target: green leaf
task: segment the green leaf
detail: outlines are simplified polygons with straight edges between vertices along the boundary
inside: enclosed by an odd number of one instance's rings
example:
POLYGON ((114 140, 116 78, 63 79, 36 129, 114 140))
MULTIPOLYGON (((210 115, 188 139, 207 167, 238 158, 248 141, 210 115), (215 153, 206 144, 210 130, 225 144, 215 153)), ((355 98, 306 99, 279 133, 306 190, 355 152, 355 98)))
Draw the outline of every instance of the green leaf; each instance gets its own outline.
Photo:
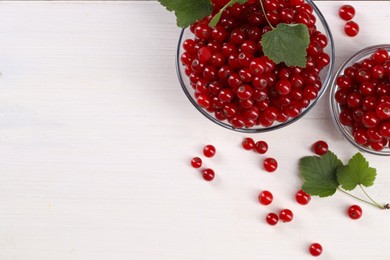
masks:
POLYGON ((284 62, 288 66, 293 66, 306 67, 306 50, 308 46, 310 41, 309 32, 307 26, 303 24, 286 24, 282 23, 277 25, 277 27, 270 31, 266 33, 262 36, 261 42, 263 49, 264 54, 276 63, 284 62))
POLYGON ((357 153, 349 160, 348 165, 342 166, 337 169, 337 179, 343 189, 348 190, 352 190, 358 185, 362 185, 368 187, 373 185, 376 177, 376 169, 370 167, 368 162, 361 153, 357 153))
POLYGON ((200 20, 212 13, 212 6, 210 0, 157 0, 164 6, 165 6, 168 11, 174 11, 177 19, 177 26, 184 28, 192 24, 198 20, 200 20))
POLYGON ((226 8, 233 5, 237 3, 242 4, 243 4, 249 0, 231 0, 222 8, 220 10, 217 14, 215 14, 213 18, 210 20, 209 25, 211 27, 215 27, 219 21, 223 12, 224 12, 226 8))
POLYGON ((329 150, 326 154, 320 157, 316 156, 310 156, 302 158, 299 163, 300 173, 304 180, 304 185, 303 183, 302 189, 307 193, 314 196, 325 197, 333 195, 336 191, 339 185, 337 180, 336 171, 337 167, 343 165, 336 155, 329 150))

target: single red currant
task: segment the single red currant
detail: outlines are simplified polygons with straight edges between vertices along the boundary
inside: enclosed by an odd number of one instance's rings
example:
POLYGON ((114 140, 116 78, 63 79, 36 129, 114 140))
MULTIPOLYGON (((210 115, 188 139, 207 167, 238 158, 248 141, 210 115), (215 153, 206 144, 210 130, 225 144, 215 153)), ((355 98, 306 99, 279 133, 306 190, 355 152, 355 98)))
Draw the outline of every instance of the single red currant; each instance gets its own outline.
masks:
POLYGON ((193 168, 200 168, 202 164, 202 162, 201 158, 197 157, 195 157, 191 160, 191 164, 193 168))
POLYGON ((202 172, 203 179, 207 181, 211 181, 213 180, 215 176, 215 172, 212 169, 208 168, 206 170, 205 168, 202 172))
POLYGON ((266 221, 268 224, 273 226, 277 224, 279 220, 278 215, 274 213, 269 213, 268 215, 267 213, 266 220, 266 221))
POLYGON ((269 172, 273 172, 277 169, 278 165, 277 161, 273 158, 266 158, 263 163, 263 166, 265 170, 269 172))
POLYGON ((209 157, 209 158, 214 156, 216 152, 216 150, 214 146, 212 145, 206 145, 203 150, 203 154, 207 157, 209 157))
POLYGON ((242 142, 242 147, 246 150, 252 150, 254 148, 255 144, 254 140, 251 138, 244 138, 244 140, 242 142))
POLYGON ((321 255, 323 250, 322 246, 318 243, 314 243, 310 245, 309 250, 310 254, 313 256, 317 256, 321 255))
POLYGON ((350 218, 355 220, 360 218, 362 215, 362 210, 360 206, 356 205, 353 205, 348 208, 348 214, 350 218))
POLYGON ((339 15, 341 19, 348 21, 352 19, 355 15, 355 10, 353 6, 349 5, 344 5, 340 7, 339 11, 339 15))
POLYGON ((328 151, 328 144, 324 141, 320 140, 316 142, 312 145, 312 149, 314 153, 321 156, 322 155, 326 154, 328 151))
POLYGON ((296 201, 300 204, 302 205, 306 205, 310 202, 311 198, 311 196, 304 191, 303 190, 299 190, 296 194, 295 197, 296 201))
POLYGON ((279 212, 279 216, 280 220, 282 220, 284 222, 291 222, 293 218, 293 212, 291 210, 287 209, 284 209, 279 212))
POLYGON ((259 153, 262 154, 266 153, 268 149, 268 144, 264 141, 259 141, 255 143, 255 145, 254 150, 259 153))
POLYGON ((352 37, 356 36, 359 32, 359 26, 356 22, 352 21, 350 21, 345 24, 344 29, 345 33, 349 36, 352 37))
POLYGON ((258 197, 258 201, 263 205, 267 205, 271 204, 273 200, 273 196, 271 192, 266 190, 265 190, 261 192, 258 197))

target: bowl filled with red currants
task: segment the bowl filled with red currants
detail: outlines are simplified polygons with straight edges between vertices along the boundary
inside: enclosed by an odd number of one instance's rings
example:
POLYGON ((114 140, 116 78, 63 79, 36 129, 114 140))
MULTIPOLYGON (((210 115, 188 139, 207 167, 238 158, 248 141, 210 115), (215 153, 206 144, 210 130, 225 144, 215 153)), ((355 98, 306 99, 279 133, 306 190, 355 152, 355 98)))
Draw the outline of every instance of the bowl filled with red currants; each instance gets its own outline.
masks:
POLYGON ((361 150, 372 154, 381 155, 390 155, 390 61, 389 57, 390 45, 377 45, 368 47, 357 52, 344 62, 335 74, 331 87, 330 102, 334 121, 340 131, 349 142, 361 150))
POLYGON ((185 94, 197 110, 214 123, 231 130, 248 133, 256 133, 269 131, 281 128, 299 120, 316 105, 330 84, 334 60, 334 43, 328 24, 318 8, 311 0, 269 0, 255 1, 249 0, 242 4, 224 5, 214 1, 213 14, 197 21, 180 32, 176 58, 178 79, 185 94), (304 48, 303 62, 298 56, 298 48, 302 49, 300 29, 299 25, 307 28, 307 44, 304 48), (214 20, 219 10, 218 21, 214 20))

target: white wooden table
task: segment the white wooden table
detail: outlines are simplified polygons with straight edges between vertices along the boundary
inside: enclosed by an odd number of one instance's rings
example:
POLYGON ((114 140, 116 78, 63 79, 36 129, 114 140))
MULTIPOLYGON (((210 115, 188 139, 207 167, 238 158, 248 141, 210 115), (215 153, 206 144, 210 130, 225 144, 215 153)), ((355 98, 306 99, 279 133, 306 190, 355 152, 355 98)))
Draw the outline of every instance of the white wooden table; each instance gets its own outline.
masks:
MULTIPOLYGON (((344 162, 358 151, 341 137, 330 118, 328 97, 324 96, 319 105, 297 123, 275 132, 253 135, 256 140, 266 140, 270 147, 268 155, 279 159, 279 168, 275 174, 267 174, 259 167, 263 157, 240 149, 240 142, 245 135, 226 130, 208 121, 190 104, 180 88, 175 71, 175 51, 179 32, 172 14, 167 12, 156 1, 104 2, 12 2, 0 2, 0 178, 0 260, 62 260, 66 259, 99 260, 207 260, 313 259, 306 251, 310 242, 320 242, 325 249, 320 259, 389 259, 390 213, 362 204, 364 215, 359 221, 351 221, 345 214, 345 208, 356 202, 342 194, 326 199, 313 198, 309 206, 300 206, 294 200, 294 194, 301 184, 297 167, 298 158, 311 154, 310 147, 314 141, 324 138, 344 162), (207 184, 188 163, 192 156, 200 155, 202 146, 209 143, 217 147, 217 156, 204 162, 216 170, 216 180, 207 184), (293 223, 269 227, 264 220, 266 213, 290 207, 296 215, 293 223), (257 204, 257 195, 263 188, 273 192, 276 201, 268 207, 257 204)), ((357 10, 356 20, 362 28, 357 38, 347 38, 342 31, 343 22, 337 15, 340 1, 323 1, 316 3, 327 18, 335 39, 337 60, 336 67, 355 51, 370 45, 390 42, 390 2, 350 2, 357 10)), ((389 158, 366 155, 378 172, 376 183, 369 191, 381 202, 390 202, 390 169, 389 158)))

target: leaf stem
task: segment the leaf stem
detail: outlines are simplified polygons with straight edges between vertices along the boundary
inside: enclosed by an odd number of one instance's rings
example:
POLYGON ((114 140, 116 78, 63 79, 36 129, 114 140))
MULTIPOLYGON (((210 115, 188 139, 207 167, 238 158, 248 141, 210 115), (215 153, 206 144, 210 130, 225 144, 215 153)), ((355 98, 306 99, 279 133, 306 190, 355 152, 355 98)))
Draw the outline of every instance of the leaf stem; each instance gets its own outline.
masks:
POLYGON ((263 3, 263 0, 259 0, 261 8, 262 8, 262 11, 267 22, 272 29, 276 29, 275 28, 270 22, 267 17, 263 3))
POLYGON ((379 204, 371 198, 363 188, 361 184, 359 184, 360 189, 361 189, 368 199, 370 200, 375 204, 380 207, 382 206, 379 204))
POLYGON ((364 202, 371 205, 375 207, 377 207, 381 209, 385 209, 385 207, 378 204, 373 203, 369 201, 364 200, 358 197, 353 195, 350 193, 340 188, 337 188, 337 189, 346 194, 362 202, 364 202))

